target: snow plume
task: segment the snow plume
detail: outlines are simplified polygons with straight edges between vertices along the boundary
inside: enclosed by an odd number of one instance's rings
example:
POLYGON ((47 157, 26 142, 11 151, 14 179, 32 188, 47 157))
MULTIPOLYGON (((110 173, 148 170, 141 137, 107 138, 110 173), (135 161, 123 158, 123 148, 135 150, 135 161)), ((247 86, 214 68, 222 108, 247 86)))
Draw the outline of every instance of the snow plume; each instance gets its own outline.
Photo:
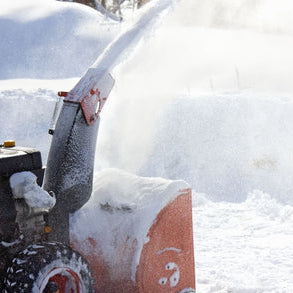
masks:
POLYGON ((172 179, 183 179, 190 183, 199 192, 204 192, 215 200, 224 200, 240 202, 246 199, 248 193, 255 189, 260 189, 275 196, 277 200, 284 203, 293 204, 291 193, 293 186, 293 165, 292 156, 287 155, 293 148, 293 139, 286 131, 293 123, 292 115, 293 107, 293 101, 290 97, 258 96, 248 93, 223 95, 216 98, 208 95, 190 96, 183 97, 173 101, 166 107, 157 123, 158 127, 153 142, 153 151, 140 171, 141 175, 151 174, 172 179))
POLYGON ((178 8, 177 19, 179 22, 187 26, 202 26, 219 27, 233 29, 245 29, 256 30, 261 32, 276 33, 293 33, 293 22, 292 18, 293 8, 293 3, 289 0, 240 0, 236 1, 232 0, 207 0, 203 1, 199 0, 185 0, 183 4, 178 8), (190 9, 186 9, 187 5, 190 9))
MULTIPOLYGON (((208 111, 217 104, 220 108, 215 112, 221 116, 214 119, 225 119, 220 112, 221 107, 231 119, 244 114, 241 109, 236 110, 238 114, 228 112, 229 106, 219 106, 224 101, 222 97, 229 97, 226 101, 234 100, 237 104, 238 94, 246 98, 244 104, 253 109, 258 97, 268 97, 272 102, 275 97, 290 97, 293 90, 292 78, 293 74, 293 57, 292 53, 293 41, 290 33, 286 34, 265 33, 256 27, 240 26, 232 23, 228 30, 225 26, 203 25, 196 23, 198 13, 206 17, 205 8, 213 11, 212 7, 217 4, 222 3, 225 11, 230 11, 241 2, 247 5, 253 2, 243 1, 191 1, 187 0, 179 3, 175 10, 169 14, 156 33, 155 37, 150 39, 134 53, 132 58, 120 66, 116 71, 114 75, 116 82, 115 87, 103 110, 98 146, 97 168, 110 167, 125 169, 131 172, 137 173, 148 164, 149 157, 153 150, 153 140, 160 127, 167 105, 181 96, 189 97, 189 101, 196 100, 209 95, 210 99, 203 99, 202 106, 206 116, 202 119, 213 119, 208 111), (188 18, 196 22, 189 26, 185 26, 184 18, 188 18)), ((174 117, 164 115, 166 119, 176 120, 176 130, 185 115, 189 116, 193 114, 181 111, 180 118, 174 109, 174 117)), ((179 140, 182 145, 187 138, 177 135, 176 140, 165 142, 166 147, 176 144, 179 140)), ((265 108, 258 104, 257 108, 262 115, 266 116, 267 121, 273 128, 278 126, 271 124, 265 108)), ((241 178, 243 172, 229 173, 229 167, 225 165, 225 173, 241 178)), ((287 20, 279 16, 279 22, 284 21, 284 27, 289 30, 291 18, 287 20)), ((162 134, 165 138, 174 137, 174 130, 166 128, 167 134, 162 134)), ((288 3, 280 8, 284 14, 291 9, 292 4, 288 3)), ((218 183, 226 187, 233 184, 233 178, 218 183)), ((269 26, 274 25, 275 21, 267 16, 268 12, 263 12, 269 26)), ((148 175, 152 176, 158 173, 156 169, 148 168, 148 175)), ((252 141, 252 132, 248 134, 244 124, 240 128, 245 131, 252 141)), ((255 160, 266 160, 268 154, 264 154, 255 160)), ((242 201, 247 195, 246 191, 240 197, 242 201)), ((189 112, 188 103, 183 110, 189 112)), ((256 113, 253 121, 258 124, 256 113)), ((218 182, 224 178, 219 174, 218 182)), ((193 141, 197 141, 195 131, 193 141)), ((277 1, 267 1, 271 3, 280 3, 277 1)), ((184 129, 178 133, 186 133, 184 129)), ((215 141, 215 145, 223 143, 215 141)), ((252 21, 247 17, 248 24, 252 21)), ((253 9, 248 11, 253 14, 253 9)), ((192 153, 190 148, 187 153, 192 153)), ((239 190, 235 185, 234 190, 239 190)), ((282 109, 286 112, 286 106, 282 109)), ((270 115, 274 115, 273 110, 270 115)), ((219 168, 217 173, 221 173, 219 168)), ((176 174, 180 177, 180 172, 176 174)))
POLYGON ((137 20, 129 26, 126 25, 125 31, 120 34, 105 50, 99 57, 92 67, 98 68, 101 70, 105 70, 110 71, 114 69, 116 65, 118 65, 123 61, 124 61, 131 56, 131 52, 138 47, 138 44, 149 35, 153 35, 155 28, 157 28, 162 21, 162 17, 167 14, 168 10, 175 4, 176 0, 154 0, 149 3, 142 9, 138 13, 137 20))

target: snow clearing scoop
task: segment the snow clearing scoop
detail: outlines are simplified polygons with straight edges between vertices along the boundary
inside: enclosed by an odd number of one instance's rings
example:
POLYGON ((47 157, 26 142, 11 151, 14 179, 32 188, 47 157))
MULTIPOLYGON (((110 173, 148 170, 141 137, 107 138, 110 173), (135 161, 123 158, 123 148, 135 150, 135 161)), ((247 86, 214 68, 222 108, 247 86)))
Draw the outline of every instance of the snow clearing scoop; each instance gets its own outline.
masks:
POLYGON ((109 293, 122 292, 132 293, 136 292, 153 293, 168 292, 180 293, 195 292, 195 283, 191 201, 191 191, 186 183, 180 180, 174 181, 158 178, 139 177, 116 169, 107 169, 98 173, 95 179, 95 191, 89 202, 71 217, 71 236, 72 246, 82 254, 90 264, 96 284, 96 291, 109 293))
MULTIPOLYGON (((186 184, 178 184, 171 181, 166 181, 163 195, 154 197, 144 205, 147 197, 139 197, 136 201, 137 211, 130 202, 110 205, 110 192, 103 188, 102 195, 109 195, 108 199, 92 206, 94 218, 85 216, 85 222, 77 217, 90 206, 93 182, 94 158, 101 111, 114 84, 114 80, 109 73, 128 57, 129 53, 146 34, 151 31, 159 20, 175 2, 171 0, 151 1, 141 14, 136 24, 114 40, 70 92, 60 92, 64 102, 57 121, 55 129, 51 131, 53 138, 48 158, 44 181, 44 189, 55 194, 57 202, 46 218, 47 225, 51 231, 48 235, 49 240, 73 245, 87 260, 91 267, 97 292, 195 292, 194 254, 193 249, 192 216, 191 191, 186 184), (109 219, 110 227, 101 231, 105 219, 109 219), (125 222, 123 236, 119 231, 120 224, 125 222), (94 229, 86 233, 88 226, 94 229), (72 215, 72 224, 68 219, 72 215), (77 234, 73 231, 85 231, 77 234), (84 226, 79 230, 81 222, 84 226)), ((143 182, 142 178, 129 179, 132 187, 139 186, 144 190, 144 184, 140 185, 134 182, 143 182)), ((154 185, 150 190, 162 191, 162 184, 154 185)), ((109 185, 119 186, 122 179, 109 185)), ((133 188, 129 188, 127 194, 133 194, 133 188)))

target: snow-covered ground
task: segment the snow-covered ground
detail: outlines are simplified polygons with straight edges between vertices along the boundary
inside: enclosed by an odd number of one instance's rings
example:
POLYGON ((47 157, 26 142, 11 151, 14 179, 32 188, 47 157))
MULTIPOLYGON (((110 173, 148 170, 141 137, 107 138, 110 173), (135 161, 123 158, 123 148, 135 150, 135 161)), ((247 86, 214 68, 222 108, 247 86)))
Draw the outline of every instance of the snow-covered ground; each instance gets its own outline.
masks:
MULTIPOLYGON (((197 292, 246 292, 293 292, 293 265, 291 260, 293 255, 293 140, 291 135, 293 122, 293 59, 292 55, 293 41, 292 17, 293 5, 291 0, 182 0, 151 38, 142 43, 130 59, 112 72, 117 84, 103 110, 97 148, 96 171, 113 166, 139 175, 164 177, 170 179, 184 179, 194 188, 193 205, 197 292)), ((96 11, 78 4, 45 0, 13 0, 0 2, 0 140, 14 138, 18 145, 32 146, 41 149, 45 163, 50 141, 47 132, 59 90, 70 90, 87 68, 121 29, 121 25, 107 20, 96 11)))

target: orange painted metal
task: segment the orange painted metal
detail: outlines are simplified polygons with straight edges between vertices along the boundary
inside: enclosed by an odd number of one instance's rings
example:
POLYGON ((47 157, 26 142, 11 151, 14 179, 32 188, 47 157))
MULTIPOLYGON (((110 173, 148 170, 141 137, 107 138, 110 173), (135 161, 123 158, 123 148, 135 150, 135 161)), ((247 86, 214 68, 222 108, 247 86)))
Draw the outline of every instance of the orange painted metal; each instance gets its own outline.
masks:
POLYGON ((158 292, 162 292, 175 293, 195 290, 195 277, 194 254, 192 220, 192 205, 191 190, 187 190, 172 202, 167 205, 158 215, 156 221, 149 230, 148 236, 150 241, 144 245, 141 255, 138 273, 138 280, 139 292, 149 293, 158 292))
POLYGON ((74 242, 70 245, 79 252, 88 262, 92 271, 92 276, 95 282, 95 292, 120 293, 132 293, 139 292, 136 282, 134 282, 129 278, 125 278, 125 272, 122 270, 126 268, 124 267, 129 267, 130 261, 129 255, 133 257, 134 253, 129 254, 129 250, 127 253, 123 254, 124 249, 121 247, 117 247, 121 252, 121 258, 127 256, 124 260, 125 264, 117 269, 113 275, 113 268, 106 261, 103 257, 104 252, 100 249, 99 244, 95 239, 89 237, 86 242, 74 242), (86 247, 86 249, 82 248, 86 247))
POLYGON ((136 239, 126 234, 123 247, 115 247, 121 260, 117 261, 124 264, 114 269, 103 259, 104 252, 100 249, 99 244, 95 239, 89 237, 84 243, 72 243, 72 246, 82 254, 88 261, 93 273, 93 277, 96 283, 96 292, 102 292, 113 293, 117 292, 134 293, 160 293, 166 292, 170 293, 191 292, 195 292, 195 274, 194 257, 191 190, 187 189, 161 210, 149 230, 147 236, 149 240, 143 247, 141 253, 138 266, 136 272, 136 280, 131 279, 131 273, 122 270, 130 270, 137 247, 136 239))

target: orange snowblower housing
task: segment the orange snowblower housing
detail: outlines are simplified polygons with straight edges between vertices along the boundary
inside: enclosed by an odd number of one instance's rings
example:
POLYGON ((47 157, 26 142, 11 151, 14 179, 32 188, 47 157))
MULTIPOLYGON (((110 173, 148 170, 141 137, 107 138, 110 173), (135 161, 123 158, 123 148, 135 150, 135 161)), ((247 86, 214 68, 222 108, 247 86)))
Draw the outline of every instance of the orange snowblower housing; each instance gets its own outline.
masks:
POLYGON ((194 251, 193 242, 191 190, 187 189, 174 200, 161 210, 157 217, 155 222, 150 229, 148 234, 149 242, 145 244, 142 251, 138 273, 138 280, 139 292, 166 292, 170 293, 185 292, 195 292, 195 278, 194 251))
POLYGON ((156 292, 195 292, 195 279, 192 210, 192 194, 190 189, 183 189, 187 184, 183 181, 174 181, 158 178, 139 177, 116 169, 106 169, 96 175, 95 191, 88 203, 71 217, 71 243, 88 261, 92 269, 97 292, 126 292, 130 293, 141 292, 149 293, 156 292), (133 202, 127 202, 123 201, 131 191, 132 187, 133 202), (141 191, 139 201, 134 195, 141 191), (85 228, 87 222, 92 226, 85 228), (124 190, 118 191, 120 185, 124 190), (103 191, 108 194, 103 196, 103 191))

